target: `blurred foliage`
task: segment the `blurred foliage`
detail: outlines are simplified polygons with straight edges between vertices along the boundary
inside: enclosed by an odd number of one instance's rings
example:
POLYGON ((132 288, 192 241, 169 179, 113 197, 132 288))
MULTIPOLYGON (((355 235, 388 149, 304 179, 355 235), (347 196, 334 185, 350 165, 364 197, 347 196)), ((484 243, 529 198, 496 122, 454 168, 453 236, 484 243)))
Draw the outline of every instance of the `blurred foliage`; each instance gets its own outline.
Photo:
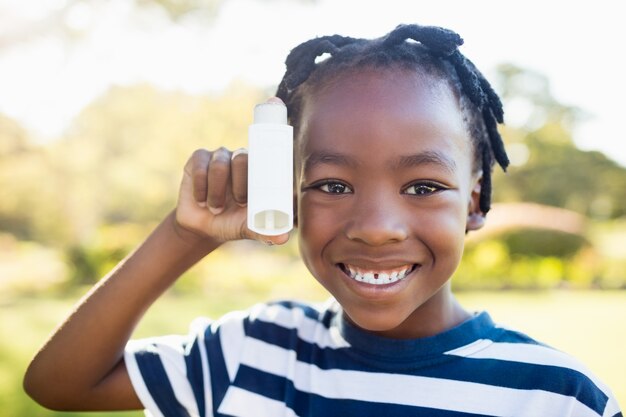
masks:
POLYGON ((191 97, 179 93, 161 92, 147 86, 115 88, 83 111, 66 135, 45 148, 27 147, 12 137, 16 148, 0 154, 0 189, 2 193, 0 204, 0 228, 26 240, 34 240, 56 246, 88 245, 100 225, 127 222, 144 224, 158 220, 175 205, 178 186, 186 159, 196 148, 240 147, 245 145, 253 106, 263 95, 260 90, 234 85, 218 97, 191 97))
POLYGON ((501 238, 503 243, 508 249, 512 256, 541 256, 567 258, 573 256, 583 248, 590 244, 583 236, 562 232, 537 229, 526 229, 514 231, 504 234, 501 238))
POLYGON ((542 75, 510 65, 501 65, 498 71, 497 84, 505 106, 523 110, 526 117, 518 126, 507 126, 502 130, 512 162, 506 176, 496 175, 494 179, 495 200, 504 202, 515 201, 535 202, 569 209, 596 219, 615 219, 626 215, 626 169, 597 151, 583 151, 575 147, 572 138, 572 132, 578 122, 586 116, 580 109, 558 103, 551 94, 548 80, 542 75))

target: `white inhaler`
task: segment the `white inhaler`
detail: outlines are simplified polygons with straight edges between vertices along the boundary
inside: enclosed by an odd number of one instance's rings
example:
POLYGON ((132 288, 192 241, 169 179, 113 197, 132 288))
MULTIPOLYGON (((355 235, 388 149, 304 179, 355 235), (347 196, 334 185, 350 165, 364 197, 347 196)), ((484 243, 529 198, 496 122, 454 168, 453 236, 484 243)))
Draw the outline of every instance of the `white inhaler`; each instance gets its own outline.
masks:
POLYGON ((248 151, 248 184, 247 225, 250 230, 263 235, 274 236, 289 232, 293 227, 293 127, 287 124, 287 107, 281 102, 268 102, 256 106, 254 110, 254 119, 253 124, 249 126, 248 151))

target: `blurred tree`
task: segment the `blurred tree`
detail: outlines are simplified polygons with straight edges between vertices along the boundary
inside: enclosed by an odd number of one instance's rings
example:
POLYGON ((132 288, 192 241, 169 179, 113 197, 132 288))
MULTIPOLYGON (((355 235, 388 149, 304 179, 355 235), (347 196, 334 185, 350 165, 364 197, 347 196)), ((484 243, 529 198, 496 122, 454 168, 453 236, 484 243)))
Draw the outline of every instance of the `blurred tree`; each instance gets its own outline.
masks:
POLYGON ((15 167, 21 165, 21 159, 31 150, 31 146, 28 140, 28 134, 17 122, 5 116, 0 115, 0 231, 8 232, 18 236, 24 236, 28 234, 29 220, 24 212, 21 216, 17 215, 17 202, 20 198, 21 194, 17 196, 15 193, 19 187, 10 178, 16 178, 15 173, 15 167))
POLYGON ((23 240, 35 240, 58 247, 88 244, 101 225, 129 222, 148 224, 158 220, 174 207, 183 165, 194 149, 224 146, 234 149, 246 145, 247 129, 252 119, 252 107, 267 95, 259 89, 239 84, 234 84, 224 92, 215 96, 192 96, 181 93, 159 91, 148 85, 114 88, 86 108, 77 118, 65 136, 44 146, 36 146, 29 140, 27 132, 11 119, 0 116, 0 232, 8 232, 23 240))
POLYGON ((234 85, 221 95, 213 97, 196 97, 180 93, 159 91, 147 85, 123 88, 114 88, 83 111, 78 117, 65 138, 56 143, 53 151, 56 167, 63 177, 66 206, 65 220, 71 225, 72 234, 77 242, 86 239, 101 225, 122 222, 138 222, 143 223, 156 221, 174 207, 183 166, 190 154, 197 148, 216 148, 220 146, 235 148, 246 146, 247 127, 251 122, 253 105, 263 97, 260 90, 240 85, 234 85))
POLYGON ((57 185, 50 174, 49 154, 46 148, 34 145, 29 139, 28 133, 15 121, 0 114, 0 232, 8 232, 23 240, 29 240, 50 233, 58 236, 62 226, 53 218, 60 214, 55 208, 48 205, 48 201, 53 201, 58 193, 57 185))
MULTIPOLYGON (((23 43, 43 38, 59 38, 68 44, 80 39, 91 30, 91 25, 86 25, 81 22, 85 16, 98 16, 104 7, 116 7, 105 0, 67 0, 47 5, 49 12, 45 14, 41 14, 36 18, 25 19, 13 13, 10 5, 0 3, 0 15, 5 15, 6 19, 0 19, 0 23, 6 23, 0 32, 0 52, 4 49, 23 43)), ((144 17, 149 16, 160 20, 160 24, 175 24, 185 19, 188 22, 193 20, 199 24, 204 25, 213 23, 219 14, 220 9, 228 0, 130 0, 125 4, 130 14, 144 17)), ((314 3, 319 0, 297 0, 301 3, 314 3)), ((270 3, 278 0, 258 0, 266 3, 270 3)))
POLYGON ((506 176, 496 175, 494 179, 494 200, 506 202, 517 201, 535 202, 570 209, 597 219, 615 218, 626 215, 626 200, 623 195, 626 188, 626 169, 597 151, 584 151, 576 148, 571 135, 579 121, 586 116, 580 109, 559 103, 551 94, 548 81, 544 76, 509 65, 501 65, 498 70, 498 85, 506 107, 526 115, 513 126, 507 126, 503 133, 512 163, 506 176))

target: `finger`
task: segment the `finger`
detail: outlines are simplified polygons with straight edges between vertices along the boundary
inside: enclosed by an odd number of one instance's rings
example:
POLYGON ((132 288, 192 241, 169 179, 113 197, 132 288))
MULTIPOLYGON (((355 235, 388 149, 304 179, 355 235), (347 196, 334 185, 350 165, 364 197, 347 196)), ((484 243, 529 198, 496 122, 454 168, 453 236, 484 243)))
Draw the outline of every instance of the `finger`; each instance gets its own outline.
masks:
POLYGON ((225 148, 221 147, 212 153, 211 159, 209 164, 207 176, 208 182, 207 203, 210 210, 213 214, 219 214, 224 208, 226 200, 226 196, 228 185, 230 181, 231 161, 231 153, 225 148))
POLYGON ((284 104, 282 100, 278 97, 274 96, 267 99, 265 103, 277 103, 284 104))
POLYGON ((193 197, 197 204, 205 208, 206 206, 208 186, 207 181, 207 172, 212 153, 204 149, 197 149, 192 155, 186 165, 185 169, 186 173, 192 180, 193 197))
POLYGON ((236 203, 241 206, 245 206, 247 203, 248 154, 246 149, 241 148, 233 152, 231 160, 231 183, 233 196, 236 203))
POLYGON ((287 233, 282 234, 274 236, 270 236, 254 233, 253 239, 258 240, 264 243, 269 246, 285 244, 289 238, 289 234, 287 233))

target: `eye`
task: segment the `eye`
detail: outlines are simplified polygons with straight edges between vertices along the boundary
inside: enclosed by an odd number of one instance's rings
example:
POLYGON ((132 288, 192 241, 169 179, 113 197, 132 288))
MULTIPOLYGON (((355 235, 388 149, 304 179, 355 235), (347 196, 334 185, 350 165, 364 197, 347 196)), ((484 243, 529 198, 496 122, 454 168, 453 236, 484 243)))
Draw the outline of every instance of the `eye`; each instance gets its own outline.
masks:
POLYGON ((353 192, 348 186, 342 183, 332 181, 328 181, 317 185, 316 188, 323 192, 330 194, 345 194, 353 192))
POLYGON ((445 188, 437 184, 425 182, 416 183, 412 184, 405 189, 405 193, 409 195, 425 196, 433 194, 444 189, 445 188))

